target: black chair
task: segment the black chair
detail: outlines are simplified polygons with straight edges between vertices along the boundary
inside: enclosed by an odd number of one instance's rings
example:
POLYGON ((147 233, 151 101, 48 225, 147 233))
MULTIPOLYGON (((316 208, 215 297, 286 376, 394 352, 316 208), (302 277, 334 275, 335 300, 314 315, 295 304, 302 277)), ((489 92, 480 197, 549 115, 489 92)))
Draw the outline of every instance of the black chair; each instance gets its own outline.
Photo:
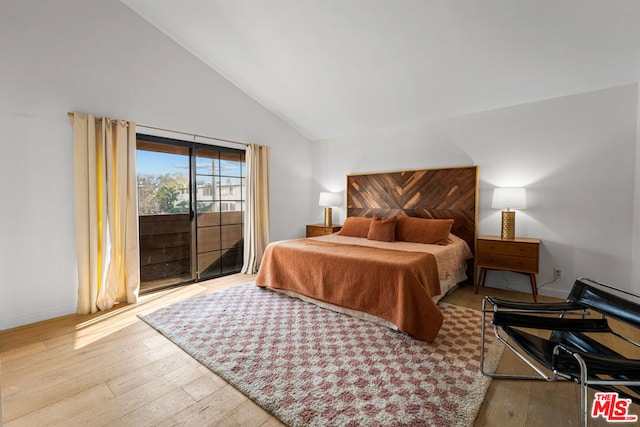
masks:
POLYGON ((484 375, 499 379, 517 379, 553 381, 568 380, 578 383, 581 391, 580 414, 582 426, 587 426, 589 416, 587 399, 589 387, 602 392, 616 392, 621 397, 640 404, 640 342, 615 331, 608 319, 614 319, 637 329, 640 337, 640 297, 585 278, 580 278, 575 282, 566 302, 554 303, 526 303, 503 300, 488 296, 483 299, 482 308, 481 371, 484 375), (487 373, 484 366, 484 343, 487 317, 490 313, 496 338, 531 368, 538 375, 516 375, 487 373), (631 349, 627 352, 633 357, 628 357, 610 348, 602 342, 612 337, 616 340, 621 339, 631 349), (593 312, 599 317, 587 316, 593 312))

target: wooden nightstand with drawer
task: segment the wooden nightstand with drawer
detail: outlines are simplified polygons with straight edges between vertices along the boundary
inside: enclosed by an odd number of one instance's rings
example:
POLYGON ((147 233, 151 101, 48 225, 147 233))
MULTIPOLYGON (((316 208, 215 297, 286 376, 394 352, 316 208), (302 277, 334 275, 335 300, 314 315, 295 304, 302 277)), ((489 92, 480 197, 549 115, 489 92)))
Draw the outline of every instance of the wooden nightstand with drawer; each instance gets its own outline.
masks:
POLYGON ((487 270, 500 270, 511 271, 528 275, 530 279, 533 298, 537 303, 537 287, 535 275, 538 273, 539 265, 539 256, 540 240, 535 238, 517 238, 509 240, 502 239, 498 236, 479 236, 477 242, 477 255, 476 265, 480 268, 475 287, 476 294, 480 286, 483 286, 487 270))
POLYGON ((341 226, 337 225, 330 226, 326 226, 323 224, 315 224, 311 225, 306 225, 306 237, 313 237, 326 235, 334 233, 340 231, 341 226))

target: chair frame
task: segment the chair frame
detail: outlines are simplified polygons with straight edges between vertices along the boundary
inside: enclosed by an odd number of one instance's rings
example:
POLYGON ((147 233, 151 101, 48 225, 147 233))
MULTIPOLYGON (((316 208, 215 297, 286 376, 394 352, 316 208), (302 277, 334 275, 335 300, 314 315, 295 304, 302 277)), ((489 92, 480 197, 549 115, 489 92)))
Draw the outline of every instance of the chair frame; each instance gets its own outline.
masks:
POLYGON ((612 318, 625 323, 633 327, 640 328, 640 297, 595 281, 590 279, 578 278, 566 302, 550 303, 527 303, 503 300, 488 296, 483 299, 482 308, 480 370, 483 375, 497 379, 559 381, 568 380, 580 384, 580 413, 581 425, 587 427, 589 418, 588 407, 588 387, 612 390, 631 398, 636 403, 640 403, 640 392, 634 389, 632 395, 627 391, 620 391, 619 387, 640 387, 640 359, 629 359, 614 352, 619 357, 595 353, 590 354, 569 344, 542 339, 552 346, 552 353, 546 361, 539 359, 507 334, 509 326, 501 323, 515 321, 513 327, 554 331, 554 327, 580 327, 584 324, 597 329, 583 329, 592 332, 603 332, 612 334, 636 347, 640 348, 640 343, 613 330, 608 327, 607 319, 612 318), (493 317, 491 321, 495 336, 501 342, 538 375, 500 374, 487 372, 484 365, 485 339, 487 324, 487 316, 491 313, 493 317), (599 362, 603 361, 627 368, 636 375, 631 378, 619 378, 605 379, 598 377, 598 371, 591 366, 595 356, 599 362), (634 311, 627 314, 609 310, 598 305, 597 298, 611 299, 615 303, 623 304, 623 310, 634 311), (566 372, 559 366, 561 357, 566 363, 567 357, 573 359, 579 368, 579 372, 566 372), (636 298, 638 303, 627 301, 620 297, 620 293, 636 298), (600 313, 601 319, 586 318, 589 312, 600 313), (557 318, 539 318, 536 314, 557 315, 557 318), (614 290, 618 295, 608 292, 614 290), (504 318, 495 322, 498 317, 504 318))

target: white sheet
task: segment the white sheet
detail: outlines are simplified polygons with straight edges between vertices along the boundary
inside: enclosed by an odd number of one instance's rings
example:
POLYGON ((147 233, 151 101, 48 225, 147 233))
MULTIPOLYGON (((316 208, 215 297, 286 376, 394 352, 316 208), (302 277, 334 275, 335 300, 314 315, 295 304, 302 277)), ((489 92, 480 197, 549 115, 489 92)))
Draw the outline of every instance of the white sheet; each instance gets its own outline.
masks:
POLYGON ((418 252, 426 252, 434 255, 438 269, 439 277, 441 281, 447 279, 463 266, 469 258, 473 256, 467 244, 464 240, 453 234, 449 235, 449 244, 445 245, 438 245, 417 243, 400 241, 388 242, 383 242, 364 238, 343 236, 334 233, 329 235, 314 237, 312 239, 335 243, 356 245, 403 251, 418 252))

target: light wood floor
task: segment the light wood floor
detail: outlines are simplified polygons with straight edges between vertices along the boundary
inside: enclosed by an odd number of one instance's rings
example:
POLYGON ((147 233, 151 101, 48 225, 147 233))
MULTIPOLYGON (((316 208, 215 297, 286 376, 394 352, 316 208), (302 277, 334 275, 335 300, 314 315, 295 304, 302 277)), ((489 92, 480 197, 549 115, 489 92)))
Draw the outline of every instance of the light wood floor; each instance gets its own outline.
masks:
MULTIPOLYGON (((138 313, 197 295, 249 282, 254 276, 237 274, 232 276, 142 296, 138 304, 119 307, 109 311, 87 316, 71 315, 10 330, 0 332, 0 416, 6 427, 55 425, 74 426, 121 426, 210 425, 275 426, 281 423, 136 317, 138 313)), ((578 425, 578 386, 569 383, 493 380, 476 421, 475 426, 523 426, 578 425)), ((470 287, 464 287, 445 298, 448 303, 479 309, 483 293, 529 301, 531 295, 485 288, 477 296, 470 287)), ((505 352, 498 370, 519 369, 520 362, 505 352)), ((633 406, 631 413, 640 414, 640 408, 633 406)), ((603 422, 592 425, 608 425, 603 422)))

